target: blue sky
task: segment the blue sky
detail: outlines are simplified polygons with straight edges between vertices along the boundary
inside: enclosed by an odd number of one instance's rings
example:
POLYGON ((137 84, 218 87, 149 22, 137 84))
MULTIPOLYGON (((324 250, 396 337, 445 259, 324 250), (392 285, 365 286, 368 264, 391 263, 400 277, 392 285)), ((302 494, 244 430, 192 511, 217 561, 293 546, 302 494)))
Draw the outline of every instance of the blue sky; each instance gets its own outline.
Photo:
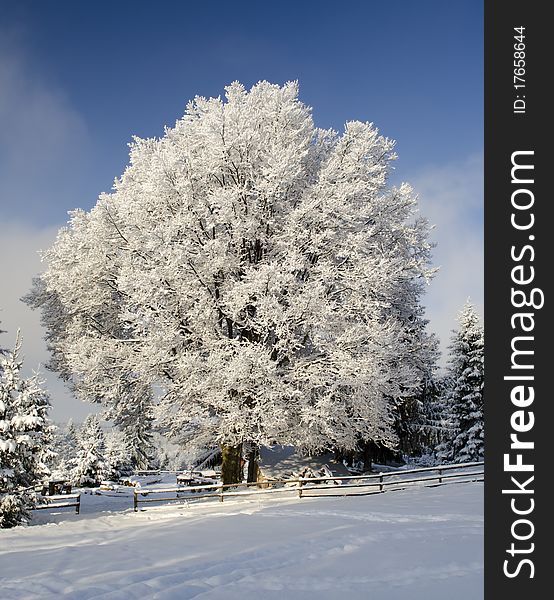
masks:
MULTIPOLYGON (((3 278, 12 281, 0 299, 4 347, 20 325, 29 362, 46 361, 38 318, 17 300, 30 286, 30 276, 41 268, 35 251, 50 245, 58 228, 67 220, 67 209, 92 207, 99 193, 108 189, 127 163, 127 144, 133 135, 158 136, 182 114, 187 101, 197 95, 218 96, 233 79, 250 86, 262 78, 277 83, 298 78, 302 100, 313 107, 316 125, 341 129, 346 120, 372 120, 385 136, 397 139, 396 181, 410 181, 421 195, 421 212, 437 225, 435 259, 442 270, 431 287, 426 301, 431 325, 446 343, 456 312, 470 295, 482 311, 482 202, 483 104, 483 9, 481 1, 457 1, 274 2, 104 2, 0 0, 0 267, 3 278)), ((60 399, 54 410, 55 417, 86 414, 88 407, 75 408, 51 373, 46 375, 60 399)))

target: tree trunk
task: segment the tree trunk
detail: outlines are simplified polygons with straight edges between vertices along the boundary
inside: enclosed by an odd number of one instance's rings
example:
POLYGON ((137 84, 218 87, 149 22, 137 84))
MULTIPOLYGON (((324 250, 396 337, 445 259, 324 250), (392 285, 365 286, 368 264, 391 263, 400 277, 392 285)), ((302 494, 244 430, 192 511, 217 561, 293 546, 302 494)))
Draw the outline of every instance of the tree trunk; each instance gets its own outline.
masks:
POLYGON ((371 442, 365 441, 363 448, 363 456, 364 472, 371 472, 372 468, 373 450, 371 442))
POLYGON ((257 445, 252 444, 249 449, 247 457, 248 461, 247 482, 251 483, 257 481, 258 470, 258 466, 257 462, 258 456, 257 445))
POLYGON ((372 463, 383 464, 387 465, 390 464, 397 465, 404 464, 401 454, 397 451, 391 449, 379 443, 370 441, 364 443, 363 449, 364 471, 371 471, 372 463))
POLYGON ((222 480, 224 485, 240 483, 242 480, 242 444, 236 445, 222 445, 221 450, 222 448, 222 480))
POLYGON ((355 459, 355 452, 351 450, 346 450, 334 449, 334 457, 337 462, 345 464, 349 467, 353 467, 355 459))

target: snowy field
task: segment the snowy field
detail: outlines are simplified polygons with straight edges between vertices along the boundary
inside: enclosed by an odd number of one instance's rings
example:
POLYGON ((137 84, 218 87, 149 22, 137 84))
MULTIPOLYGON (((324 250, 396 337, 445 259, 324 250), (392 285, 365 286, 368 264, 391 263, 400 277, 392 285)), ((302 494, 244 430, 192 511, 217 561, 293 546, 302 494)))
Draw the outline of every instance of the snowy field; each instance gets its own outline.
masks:
MULTIPOLYGON (((304 499, 246 499, 153 508, 140 512, 100 512, 126 508, 129 498, 83 496, 83 515, 68 514, 60 521, 0 531, 0 598, 4 600, 65 598, 115 600, 140 599, 179 600, 316 599, 421 600, 479 600, 483 595, 483 483, 464 483, 432 488, 420 488, 363 497, 304 499)), ((38 520, 55 520, 42 512, 38 520)))

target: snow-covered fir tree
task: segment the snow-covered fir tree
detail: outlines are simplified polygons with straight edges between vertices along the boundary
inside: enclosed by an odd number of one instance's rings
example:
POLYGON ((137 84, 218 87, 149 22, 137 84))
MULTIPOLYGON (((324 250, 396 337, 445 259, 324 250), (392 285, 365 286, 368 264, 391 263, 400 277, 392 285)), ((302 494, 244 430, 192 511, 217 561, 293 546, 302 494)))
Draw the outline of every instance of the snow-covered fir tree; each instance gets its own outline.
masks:
POLYGON ((15 526, 27 520, 35 498, 33 486, 50 473, 47 464, 51 457, 50 445, 53 427, 48 418, 49 398, 38 375, 28 378, 22 377, 21 339, 18 333, 15 349, 0 355, 0 528, 15 526))
POLYGON ((421 401, 421 409, 417 423, 421 445, 421 452, 430 455, 435 454, 437 447, 450 435, 450 429, 444 404, 447 384, 445 377, 438 374, 427 382, 422 392, 421 401))
POLYGON ((129 166, 109 194, 102 194, 91 212, 77 210, 44 257, 49 265, 27 300, 42 310, 54 367, 70 380, 78 397, 106 404, 114 421, 124 423, 130 413, 148 417, 154 390, 159 391, 159 420, 180 440, 194 438, 197 446, 223 445, 224 464, 234 462, 227 481, 236 477, 242 444, 291 443, 309 451, 332 447, 352 449, 369 440, 390 448, 397 443, 394 408, 418 390, 437 343, 426 334, 419 297, 431 275, 429 225, 417 216, 417 199, 409 185, 389 186, 388 177, 394 157, 394 142, 382 136, 371 123, 348 122, 343 133, 315 128, 310 109, 298 99, 298 84, 273 85, 262 81, 249 91, 237 82, 226 88, 226 99, 196 97, 182 118, 159 139, 133 139, 129 166))
POLYGON ((458 316, 459 329, 455 331, 451 341, 448 373, 447 371, 444 406, 445 410, 445 419, 449 431, 446 439, 438 448, 437 456, 444 462, 466 462, 483 460, 484 456, 484 334, 483 327, 474 306, 468 301, 458 316))
POLYGON ((78 449, 77 453, 76 466, 73 472, 73 479, 76 485, 85 486, 96 486, 104 479, 108 477, 110 469, 106 459, 106 446, 105 435, 100 425, 98 418, 95 414, 91 414, 85 419, 78 432, 78 449))
POLYGON ((78 431, 72 419, 70 419, 65 426, 61 426, 56 429, 53 439, 52 446, 56 455, 51 468, 53 478, 70 480, 77 463, 78 431))
POLYGON ((128 440, 124 433, 120 432, 115 426, 106 434, 106 450, 105 455, 108 468, 108 478, 112 480, 116 480, 124 476, 132 474, 134 465, 132 453, 128 440))

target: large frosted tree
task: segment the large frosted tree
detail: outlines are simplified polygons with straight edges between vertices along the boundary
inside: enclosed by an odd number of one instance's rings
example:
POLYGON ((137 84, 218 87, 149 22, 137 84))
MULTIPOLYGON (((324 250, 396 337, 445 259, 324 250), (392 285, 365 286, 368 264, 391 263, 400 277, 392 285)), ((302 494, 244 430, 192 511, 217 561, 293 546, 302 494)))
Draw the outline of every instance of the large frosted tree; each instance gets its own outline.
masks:
POLYGON ((454 333, 451 340, 449 363, 444 393, 443 411, 447 429, 446 439, 438 448, 438 457, 447 462, 466 462, 483 460, 484 456, 484 331, 475 307, 468 301, 458 316, 459 327, 454 333))
POLYGON ((417 199, 408 184, 393 188, 387 183, 395 146, 370 123, 348 122, 342 134, 314 127, 310 108, 299 101, 296 82, 278 86, 262 81, 248 91, 237 82, 227 87, 225 99, 196 97, 182 118, 159 139, 133 139, 130 163, 110 194, 102 194, 91 212, 76 211, 44 257, 48 265, 28 301, 42 308, 55 368, 65 374, 81 398, 104 402, 116 419, 148 412, 156 396, 159 418, 179 440, 195 439, 199 445, 222 444, 226 462, 236 461, 241 444, 288 442, 310 451, 330 447, 351 449, 368 440, 392 447, 396 442, 393 407, 417 391, 434 353, 435 343, 426 333, 419 296, 431 275, 427 221, 416 217, 417 199))

